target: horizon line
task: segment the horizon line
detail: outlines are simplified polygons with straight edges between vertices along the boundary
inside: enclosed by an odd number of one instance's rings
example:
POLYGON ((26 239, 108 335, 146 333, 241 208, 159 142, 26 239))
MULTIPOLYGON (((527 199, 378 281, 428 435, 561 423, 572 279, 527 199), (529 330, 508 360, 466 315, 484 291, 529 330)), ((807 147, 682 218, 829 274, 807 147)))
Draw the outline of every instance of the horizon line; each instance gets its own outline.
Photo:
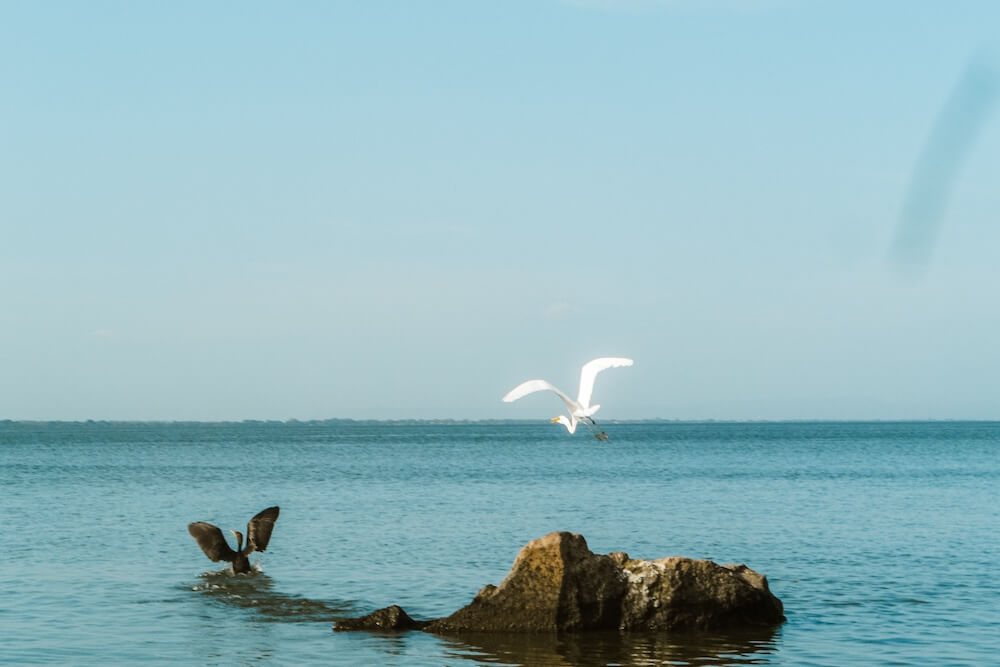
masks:
MULTIPOLYGON (((290 419, 260 419, 256 418, 211 420, 197 419, 20 419, 6 418, 0 419, 2 425, 16 424, 29 425, 60 424, 131 424, 190 425, 263 424, 274 425, 315 424, 434 424, 438 425, 459 424, 524 425, 548 423, 544 420, 534 419, 512 419, 490 418, 471 419, 453 418, 338 418, 290 419)), ((736 419, 726 418, 640 418, 636 419, 617 419, 601 420, 605 424, 641 424, 648 423, 681 424, 714 424, 853 423, 998 423, 999 418, 773 418, 736 419)))

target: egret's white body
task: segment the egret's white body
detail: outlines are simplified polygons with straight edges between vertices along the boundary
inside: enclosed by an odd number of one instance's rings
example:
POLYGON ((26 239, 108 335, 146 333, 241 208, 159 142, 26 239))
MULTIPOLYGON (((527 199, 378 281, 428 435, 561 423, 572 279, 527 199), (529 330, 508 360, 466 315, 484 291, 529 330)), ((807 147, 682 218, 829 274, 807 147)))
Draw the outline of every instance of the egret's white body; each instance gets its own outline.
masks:
POLYGON ((512 402, 526 395, 543 390, 552 391, 561 399, 568 408, 569 416, 561 415, 550 420, 554 423, 559 423, 565 426, 570 434, 574 433, 578 424, 585 420, 593 423, 592 415, 600 408, 600 404, 590 405, 596 375, 601 371, 608 368, 632 366, 633 360, 626 358, 604 357, 589 361, 582 367, 577 398, 574 400, 558 388, 544 380, 538 379, 526 381, 513 389, 502 398, 503 402, 512 402))

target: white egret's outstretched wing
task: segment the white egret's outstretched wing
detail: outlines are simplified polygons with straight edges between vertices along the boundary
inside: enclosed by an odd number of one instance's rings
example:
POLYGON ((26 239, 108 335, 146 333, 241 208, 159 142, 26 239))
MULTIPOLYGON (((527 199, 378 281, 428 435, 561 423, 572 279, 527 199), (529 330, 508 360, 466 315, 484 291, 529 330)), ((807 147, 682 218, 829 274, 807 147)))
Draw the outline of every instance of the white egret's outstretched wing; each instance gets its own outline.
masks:
POLYGON ((633 360, 626 358, 618 358, 606 357, 592 360, 588 362, 582 367, 581 372, 579 390, 577 401, 585 410, 589 408, 595 379, 597 374, 601 371, 608 368, 631 366, 633 365, 633 360))
POLYGON ((519 385, 506 394, 502 400, 505 402, 512 402, 526 395, 536 392, 545 390, 555 392, 567 406, 571 413, 579 407, 572 399, 559 389, 544 380, 538 379, 527 381, 519 385))

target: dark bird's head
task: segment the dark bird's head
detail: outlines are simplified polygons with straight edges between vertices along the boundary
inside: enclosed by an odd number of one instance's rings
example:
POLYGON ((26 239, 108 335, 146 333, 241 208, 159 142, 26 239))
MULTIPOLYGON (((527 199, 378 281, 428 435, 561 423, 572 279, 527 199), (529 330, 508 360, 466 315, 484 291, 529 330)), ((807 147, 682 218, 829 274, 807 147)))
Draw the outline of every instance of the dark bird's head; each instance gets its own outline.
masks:
POLYGON ((240 531, 231 530, 230 532, 233 534, 237 542, 237 551, 241 551, 243 542, 243 535, 240 531))

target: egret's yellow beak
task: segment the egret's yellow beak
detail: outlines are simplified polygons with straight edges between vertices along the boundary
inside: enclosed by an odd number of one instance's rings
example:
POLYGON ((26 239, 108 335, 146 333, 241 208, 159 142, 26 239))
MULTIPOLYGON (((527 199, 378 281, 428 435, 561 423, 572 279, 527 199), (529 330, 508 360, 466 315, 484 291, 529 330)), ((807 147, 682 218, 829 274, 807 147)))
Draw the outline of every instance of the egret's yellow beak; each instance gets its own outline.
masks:
POLYGON ((556 423, 559 421, 559 417, 555 417, 550 420, 550 423, 556 423))

